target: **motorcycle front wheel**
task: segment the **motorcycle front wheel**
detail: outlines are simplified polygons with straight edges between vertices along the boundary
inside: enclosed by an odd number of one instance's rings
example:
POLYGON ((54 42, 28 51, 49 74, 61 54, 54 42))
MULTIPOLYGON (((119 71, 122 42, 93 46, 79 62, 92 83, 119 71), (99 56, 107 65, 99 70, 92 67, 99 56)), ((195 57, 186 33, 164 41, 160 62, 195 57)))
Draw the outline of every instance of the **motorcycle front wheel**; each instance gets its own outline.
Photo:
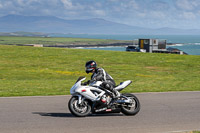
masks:
POLYGON ((132 101, 132 103, 130 103, 122 105, 122 106, 121 110, 123 114, 128 115, 136 115, 140 110, 140 103, 138 99, 135 95, 127 93, 128 94, 121 94, 131 99, 132 101))
POLYGON ((80 117, 84 117, 88 115, 89 115, 89 114, 91 111, 91 107, 88 101, 84 100, 85 101, 81 101, 83 102, 79 104, 78 101, 78 97, 71 97, 71 98, 68 104, 68 107, 71 113, 75 116, 80 117))

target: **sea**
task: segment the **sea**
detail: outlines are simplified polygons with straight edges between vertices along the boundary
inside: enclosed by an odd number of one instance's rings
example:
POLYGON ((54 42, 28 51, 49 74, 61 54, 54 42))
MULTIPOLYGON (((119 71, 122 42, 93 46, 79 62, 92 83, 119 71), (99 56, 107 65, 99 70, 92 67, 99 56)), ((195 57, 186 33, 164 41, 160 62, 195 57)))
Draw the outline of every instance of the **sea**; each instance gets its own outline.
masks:
MULTIPOLYGON (((200 55, 200 35, 99 35, 81 34, 53 34, 55 35, 51 35, 51 37, 68 37, 83 38, 87 38, 102 39, 106 39, 123 40, 133 40, 137 39, 142 38, 142 39, 147 38, 162 39, 167 40, 167 43, 171 43, 174 45, 168 45, 167 47, 177 48, 177 49, 181 50, 190 55, 200 55)), ((126 51, 126 47, 97 47, 95 48, 85 48, 87 49, 104 50, 124 51, 126 51)))

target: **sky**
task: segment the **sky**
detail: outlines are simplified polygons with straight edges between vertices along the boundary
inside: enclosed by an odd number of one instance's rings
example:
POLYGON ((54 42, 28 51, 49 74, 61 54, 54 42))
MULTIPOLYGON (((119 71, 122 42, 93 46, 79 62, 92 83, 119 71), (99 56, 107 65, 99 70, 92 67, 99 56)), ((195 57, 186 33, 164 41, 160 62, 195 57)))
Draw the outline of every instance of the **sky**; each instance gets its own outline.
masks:
POLYGON ((0 17, 5 16, 9 14, 13 14, 29 16, 54 16, 68 20, 73 19, 82 19, 101 18, 106 20, 120 23, 135 26, 150 28, 161 28, 165 27, 187 29, 200 29, 200 0, 0 0, 0 17))

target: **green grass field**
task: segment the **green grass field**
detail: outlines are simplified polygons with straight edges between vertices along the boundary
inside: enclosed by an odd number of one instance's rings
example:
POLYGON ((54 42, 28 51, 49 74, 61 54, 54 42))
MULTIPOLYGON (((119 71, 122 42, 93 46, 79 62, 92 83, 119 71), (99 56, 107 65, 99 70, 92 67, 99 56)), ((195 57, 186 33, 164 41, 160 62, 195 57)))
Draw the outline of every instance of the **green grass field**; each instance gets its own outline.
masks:
POLYGON ((10 44, 14 45, 25 44, 35 44, 52 45, 61 45, 78 44, 87 44, 91 45, 100 44, 107 44, 123 42, 124 43, 129 43, 132 41, 126 41, 105 39, 97 39, 79 38, 71 38, 53 37, 22 37, 0 36, 0 44, 10 44))
POLYGON ((88 80, 91 75, 86 75, 84 66, 86 61, 91 60, 97 61, 99 67, 103 67, 115 80, 118 85, 121 81, 130 80, 134 82, 122 92, 152 92, 175 91, 200 91, 200 56, 186 55, 155 54, 111 51, 92 50, 80 49, 49 48, 42 48, 19 46, 0 45, 0 96, 24 96, 47 95, 63 95, 68 94, 71 87, 75 82, 79 76, 86 76, 88 80))

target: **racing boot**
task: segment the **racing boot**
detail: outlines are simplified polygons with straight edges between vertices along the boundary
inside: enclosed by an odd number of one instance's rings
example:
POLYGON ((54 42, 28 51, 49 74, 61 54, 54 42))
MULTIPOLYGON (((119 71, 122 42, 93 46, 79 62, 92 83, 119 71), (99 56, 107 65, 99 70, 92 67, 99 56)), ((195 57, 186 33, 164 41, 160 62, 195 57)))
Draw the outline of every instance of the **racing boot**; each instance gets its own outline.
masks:
POLYGON ((116 102, 120 96, 120 94, 117 90, 113 88, 112 91, 112 98, 111 102, 110 102, 108 107, 112 107, 116 102))
POLYGON ((114 97, 112 98, 116 98, 115 99, 120 97, 120 93, 115 89, 113 87, 112 92, 114 93, 114 97))

